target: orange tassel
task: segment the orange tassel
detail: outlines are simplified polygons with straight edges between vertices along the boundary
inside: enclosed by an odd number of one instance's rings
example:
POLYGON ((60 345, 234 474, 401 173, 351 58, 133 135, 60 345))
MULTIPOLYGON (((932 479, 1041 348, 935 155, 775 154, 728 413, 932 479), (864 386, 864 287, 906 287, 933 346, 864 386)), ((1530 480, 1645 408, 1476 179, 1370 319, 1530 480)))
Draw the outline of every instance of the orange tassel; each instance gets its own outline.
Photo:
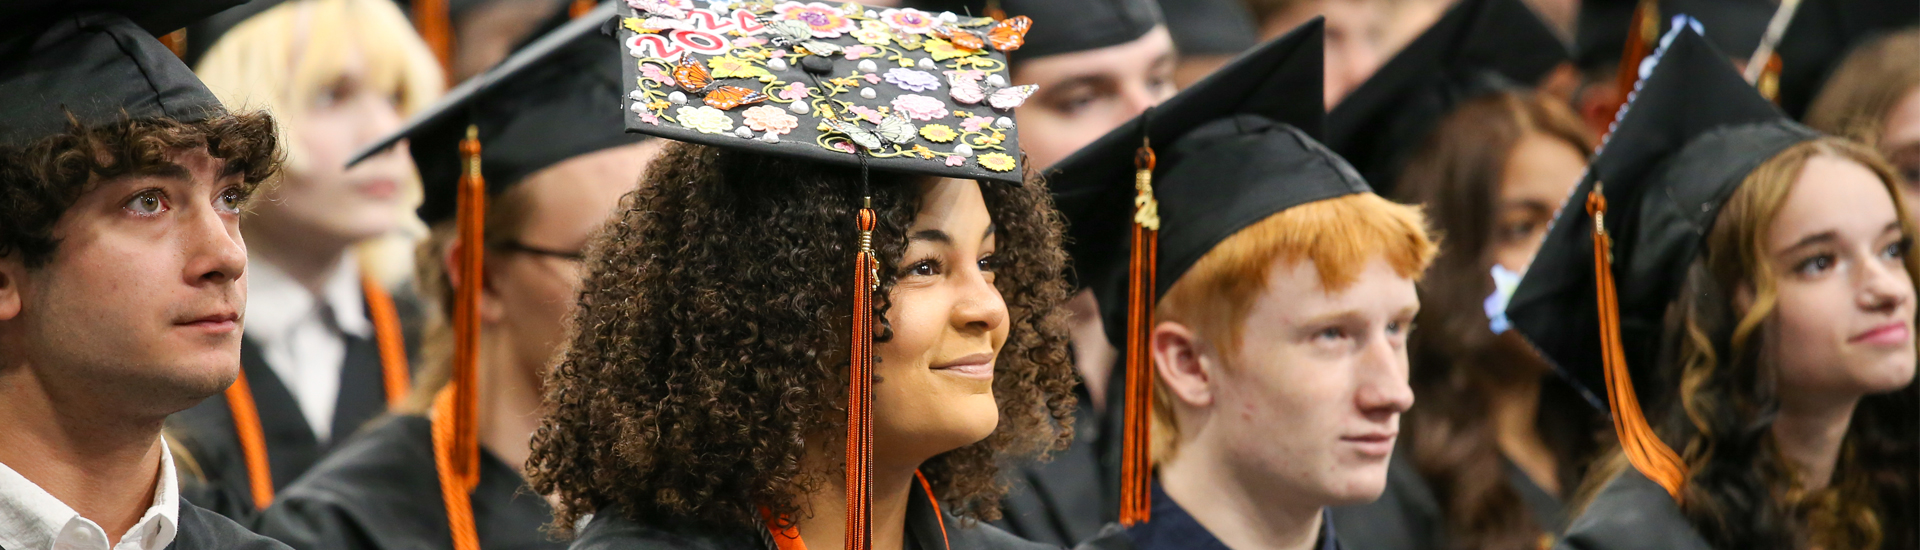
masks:
POLYGON ((1678 502, 1689 469, 1675 452, 1660 439, 1648 423, 1638 401, 1626 362, 1623 342, 1619 330, 1619 316, 1615 283, 1612 270, 1611 240, 1604 227, 1604 215, 1608 206, 1598 183, 1587 197, 1586 210, 1593 218, 1595 273, 1603 359, 1609 405, 1613 413, 1613 425, 1623 451, 1633 466, 1651 480, 1662 486, 1678 502))
POLYGON ((257 509, 266 509, 274 497, 274 490, 262 425, 245 373, 241 371, 233 383, 224 392, 235 426, 236 436, 240 444, 247 471, 252 503, 257 509))
POLYGON ((569 17, 574 18, 578 18, 593 10, 596 4, 595 0, 573 0, 569 6, 569 17))
POLYGON ((870 532, 872 421, 873 316, 872 295, 877 289, 877 264, 871 245, 876 216, 871 207, 870 198, 864 198, 857 220, 860 233, 859 250, 854 267, 853 318, 850 329, 851 335, 845 478, 847 517, 845 546, 846 550, 868 550, 871 546, 870 532))
POLYGON ((458 232, 461 245, 457 260, 460 277, 452 319, 455 337, 452 378, 435 398, 432 417, 436 463, 455 550, 478 550, 469 494, 478 483, 479 453, 477 437, 477 372, 479 326, 478 303, 483 282, 484 238, 484 217, 486 206, 486 186, 480 170, 481 146, 477 136, 477 127, 469 125, 466 138, 459 145, 464 167, 459 184, 458 232))
POLYGON ((448 0, 412 0, 412 19, 419 34, 439 62, 448 80, 448 84, 452 84, 452 33, 448 0))
POLYGON ((158 36, 159 41, 175 55, 180 58, 184 58, 188 46, 187 41, 187 33, 186 29, 180 29, 158 36))
POLYGON ((362 279, 363 294, 367 303, 368 313, 375 327, 375 341, 381 358, 384 388, 389 410, 398 407, 410 390, 410 372, 401 325, 396 308, 391 297, 371 275, 363 274, 362 279))
POLYGON ((1136 156, 1136 199, 1130 256, 1126 351, 1126 377, 1120 515, 1121 524, 1127 526, 1150 521, 1151 499, 1151 462, 1150 415, 1153 404, 1151 359, 1147 339, 1155 301, 1157 261, 1157 232, 1159 220, 1151 182, 1156 156, 1145 139, 1136 156))

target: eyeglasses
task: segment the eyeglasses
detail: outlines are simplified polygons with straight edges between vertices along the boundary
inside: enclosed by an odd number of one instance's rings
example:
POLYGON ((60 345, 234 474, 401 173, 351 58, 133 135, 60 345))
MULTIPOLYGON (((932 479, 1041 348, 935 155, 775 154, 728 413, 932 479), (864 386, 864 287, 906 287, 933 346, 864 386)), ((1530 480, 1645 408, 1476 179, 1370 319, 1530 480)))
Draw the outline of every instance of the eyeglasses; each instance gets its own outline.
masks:
POLYGON ((560 251, 528 245, 516 240, 507 240, 494 243, 491 247, 498 249, 551 257, 557 258, 577 263, 584 261, 584 254, 578 251, 570 252, 560 251))

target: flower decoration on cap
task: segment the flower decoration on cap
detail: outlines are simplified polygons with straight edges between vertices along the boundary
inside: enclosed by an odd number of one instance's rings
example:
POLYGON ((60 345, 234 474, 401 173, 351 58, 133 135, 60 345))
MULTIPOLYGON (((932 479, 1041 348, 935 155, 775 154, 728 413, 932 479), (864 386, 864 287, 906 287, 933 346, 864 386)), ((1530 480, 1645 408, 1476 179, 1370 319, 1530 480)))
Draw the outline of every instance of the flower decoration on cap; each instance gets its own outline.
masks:
POLYGON ((886 81, 908 91, 917 92, 923 92, 939 88, 939 79, 933 75, 923 71, 901 68, 892 68, 887 71, 884 77, 886 81))
POLYGON ((902 33, 920 35, 931 34, 942 22, 936 15, 910 8, 904 9, 888 9, 880 13, 880 18, 885 24, 902 33))
POLYGON ((848 11, 818 2, 801 3, 795 2, 785 2, 775 8, 779 19, 802 21, 807 24, 816 38, 834 38, 855 30, 856 26, 848 11))

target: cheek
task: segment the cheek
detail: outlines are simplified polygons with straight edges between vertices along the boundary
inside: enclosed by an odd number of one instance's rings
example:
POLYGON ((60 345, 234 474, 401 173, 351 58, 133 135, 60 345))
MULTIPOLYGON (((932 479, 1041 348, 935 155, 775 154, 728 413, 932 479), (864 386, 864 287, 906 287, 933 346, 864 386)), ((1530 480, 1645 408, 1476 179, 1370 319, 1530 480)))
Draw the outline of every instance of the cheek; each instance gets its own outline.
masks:
POLYGON ((1820 284, 1789 283, 1782 285, 1774 314, 1773 328, 1767 332, 1770 339, 1769 347, 1778 359, 1780 388, 1823 386, 1829 384, 1841 374, 1835 368, 1841 358, 1849 327, 1858 325, 1850 319, 1852 299, 1841 284, 1827 284, 1835 281, 1824 281, 1820 284))
POLYGON ((946 319, 939 308, 933 307, 927 290, 904 290, 895 292, 885 316, 893 334, 891 339, 876 346, 882 362, 874 367, 882 377, 905 371, 924 371, 929 365, 929 354, 942 333, 946 319))

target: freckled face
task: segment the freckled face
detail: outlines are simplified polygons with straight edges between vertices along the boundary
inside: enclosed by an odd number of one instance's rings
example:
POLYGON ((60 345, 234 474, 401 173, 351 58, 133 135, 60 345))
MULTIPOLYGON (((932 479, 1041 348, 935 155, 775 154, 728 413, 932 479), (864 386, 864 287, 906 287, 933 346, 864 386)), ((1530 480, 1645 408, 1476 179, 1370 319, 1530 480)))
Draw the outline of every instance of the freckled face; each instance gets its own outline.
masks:
POLYGON ((996 356, 1008 337, 1009 313, 994 282, 995 229, 976 181, 944 179, 921 185, 921 209, 908 232, 908 244, 891 295, 887 315, 894 337, 877 345, 874 428, 876 461, 912 466, 941 453, 977 442, 992 433, 998 422, 998 408, 992 390, 996 356))

